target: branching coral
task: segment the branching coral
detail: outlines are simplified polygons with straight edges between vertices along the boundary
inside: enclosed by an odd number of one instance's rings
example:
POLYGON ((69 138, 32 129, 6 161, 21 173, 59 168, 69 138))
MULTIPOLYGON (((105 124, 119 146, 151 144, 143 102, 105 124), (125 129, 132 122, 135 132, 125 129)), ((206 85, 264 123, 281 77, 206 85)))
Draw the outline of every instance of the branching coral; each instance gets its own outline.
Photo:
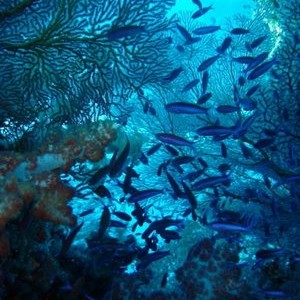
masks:
POLYGON ((89 110, 90 103, 97 103, 100 112, 110 115, 111 102, 124 102, 139 87, 156 82, 168 64, 166 53, 168 46, 163 36, 169 22, 165 17, 167 8, 172 4, 173 0, 163 1, 137 0, 128 2, 120 0, 109 1, 59 0, 52 1, 50 6, 43 1, 16 1, 0 5, 0 47, 1 57, 0 61, 1 87, 0 97, 1 101, 1 116, 0 123, 3 127, 4 122, 10 122, 19 127, 23 124, 29 125, 46 115, 47 122, 66 123, 77 123, 79 116, 89 110), (132 33, 129 29, 135 26, 143 30, 132 33))

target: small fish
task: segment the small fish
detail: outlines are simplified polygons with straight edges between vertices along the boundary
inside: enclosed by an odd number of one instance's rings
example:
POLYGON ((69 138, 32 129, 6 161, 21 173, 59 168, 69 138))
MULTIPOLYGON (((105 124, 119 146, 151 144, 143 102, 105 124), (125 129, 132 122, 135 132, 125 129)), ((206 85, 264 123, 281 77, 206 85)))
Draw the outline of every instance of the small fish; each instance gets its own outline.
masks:
POLYGON ((239 86, 244 86, 246 82, 246 80, 244 76, 240 76, 238 79, 238 82, 239 86))
POLYGON ((118 211, 114 211, 113 214, 114 215, 118 217, 120 219, 126 221, 131 221, 132 219, 132 217, 128 214, 124 212, 118 211))
POLYGON ((109 169, 109 166, 105 166, 101 168, 93 175, 92 176, 88 181, 89 184, 91 185, 95 185, 105 178, 105 177, 108 173, 109 169))
POLYGON ((150 105, 149 110, 150 115, 155 116, 156 116, 156 111, 154 107, 152 105, 151 107, 150 105))
POLYGON ((186 85, 185 86, 182 90, 181 92, 184 93, 182 92, 186 92, 193 88, 197 85, 198 85, 200 81, 199 79, 195 79, 193 80, 186 85))
POLYGON ((268 61, 263 63, 251 71, 249 75, 247 77, 248 80, 253 80, 261 76, 267 72, 277 61, 276 58, 274 58, 270 61, 268 61))
POLYGON ((247 226, 241 224, 231 223, 219 221, 215 221, 207 224, 210 228, 216 231, 223 232, 231 232, 242 233, 246 233, 246 234, 251 232, 249 227, 245 227, 247 226))
POLYGON ((69 235, 66 237, 62 243, 62 247, 59 254, 59 257, 64 257, 67 253, 75 238, 78 233, 82 227, 84 223, 83 222, 77 226, 73 228, 69 235))
POLYGON ((150 156, 159 150, 162 145, 163 144, 159 143, 157 144, 156 144, 149 149, 146 153, 147 156, 150 156))
POLYGON ((176 69, 171 72, 168 76, 163 79, 166 81, 170 81, 170 82, 176 79, 180 74, 183 70, 183 69, 184 68, 180 67, 176 69))
POLYGON ((176 135, 164 133, 160 133, 155 135, 157 139, 164 143, 169 144, 176 146, 181 146, 194 147, 194 142, 191 142, 183 138, 176 135))
POLYGON ((232 41, 232 38, 230 37, 226 37, 228 38, 225 38, 221 45, 222 46, 217 47, 217 49, 216 49, 219 54, 223 54, 230 46, 232 41))
POLYGON ((259 293, 262 294, 269 299, 278 299, 291 298, 286 294, 287 293, 281 290, 259 290, 259 293))
POLYGON ((249 64, 253 63, 253 62, 255 59, 253 57, 249 56, 242 56, 238 57, 232 57, 232 61, 243 64, 249 64))
POLYGON ((186 196, 190 204, 192 210, 195 210, 197 207, 197 201, 195 196, 191 190, 186 183, 182 181, 182 183, 184 190, 186 196))
POLYGON ((193 3, 198 6, 199 9, 202 9, 203 8, 202 4, 200 0, 192 0, 193 3))
POLYGON ((131 214, 137 221, 137 223, 136 224, 140 226, 144 226, 142 225, 149 220, 148 219, 146 212, 146 209, 141 207, 138 202, 135 202, 134 205, 135 205, 135 209, 131 212, 131 214))
POLYGON ((199 66, 197 70, 200 72, 205 70, 213 64, 219 59, 220 55, 218 53, 218 55, 211 57, 203 61, 199 66))
POLYGON ((222 184, 222 185, 229 186, 231 182, 230 177, 229 179, 228 175, 224 175, 220 176, 213 176, 203 179, 201 179, 193 184, 192 186, 192 190, 200 191, 201 190, 208 188, 213 188, 222 184))
POLYGON ((199 37, 192 37, 191 39, 186 41, 184 44, 185 45, 191 45, 200 41, 202 39, 199 37))
POLYGON ((127 26, 111 29, 106 35, 106 37, 111 40, 115 40, 131 36, 132 37, 133 37, 139 34, 147 32, 146 31, 144 26, 127 25, 129 26, 127 26))
POLYGON ((200 128, 196 130, 197 134, 201 135, 202 136, 210 136, 221 135, 225 135, 234 133, 234 129, 230 127, 226 127, 222 126, 213 125, 211 126, 207 126, 200 128))
POLYGON ((260 87, 260 85, 258 84, 254 86, 249 89, 246 94, 247 97, 251 97, 260 87))
POLYGON ((243 155, 246 159, 248 159, 253 156, 253 155, 251 151, 244 143, 240 143, 240 147, 243 155))
POLYGON ((223 143, 225 142, 221 142, 221 156, 222 154, 223 158, 227 158, 227 148, 225 144, 223 143))
POLYGON ((243 137, 247 132, 249 128, 250 128, 255 121, 255 120, 260 113, 258 112, 256 112, 254 113, 248 117, 243 121, 239 120, 238 121, 235 126, 236 129, 235 130, 233 134, 233 138, 236 139, 243 137))
POLYGON ((127 228, 127 224, 124 223, 116 220, 110 220, 110 222, 109 227, 122 228, 127 228))
POLYGON ((147 157, 141 150, 141 153, 139 159, 144 165, 148 165, 149 162, 147 157))
POLYGON ((79 216, 79 217, 83 217, 88 215, 94 212, 95 208, 91 208, 91 209, 86 210, 80 213, 79 216))
POLYGON ((169 145, 165 145, 166 150, 172 155, 175 156, 179 155, 178 149, 177 151, 174 147, 173 147, 169 145))
POLYGON ((190 156, 184 155, 183 156, 179 156, 173 159, 172 160, 172 164, 174 165, 178 165, 187 164, 191 162, 195 159, 194 156, 190 156))
POLYGON ((192 39, 192 37, 190 33, 182 26, 177 23, 176 26, 179 31, 186 41, 191 41, 192 39))
POLYGON ((269 259, 280 256, 286 253, 286 251, 282 248, 276 248, 272 249, 266 249, 258 250, 255 255, 257 259, 262 259, 264 260, 269 259))
POLYGON ((119 155, 115 158, 111 160, 109 168, 109 176, 112 178, 118 176, 122 171, 125 165, 129 154, 130 148, 130 144, 128 139, 124 148, 119 155))
POLYGON ((225 163, 221 164, 218 166, 218 169, 220 172, 221 173, 224 175, 228 175, 228 171, 230 171, 230 169, 231 169, 229 165, 225 163))
POLYGON ((212 9, 212 4, 211 6, 199 8, 194 14, 193 12, 192 18, 195 19, 200 17, 207 13, 208 11, 212 9))
POLYGON ((249 63, 247 67, 243 72, 246 74, 248 72, 252 70, 259 65, 269 56, 269 52, 263 52, 252 59, 252 62, 249 63))
POLYGON ((183 178, 185 180, 193 181, 195 180, 204 173, 204 169, 200 169, 195 171, 194 171, 185 175, 183 178))
POLYGON ((165 230, 160 231, 160 236, 164 239, 166 243, 168 243, 172 240, 177 240, 181 239, 181 237, 177 231, 173 230, 169 230, 165 229, 165 230))
POLYGON ((248 34, 250 31, 248 29, 240 28, 235 28, 231 30, 230 33, 235 35, 239 35, 248 34))
POLYGON ((183 220, 175 220, 168 218, 163 218, 165 219, 154 221, 152 222, 142 235, 142 238, 145 239, 150 236, 153 231, 155 231, 159 234, 162 231, 169 227, 173 227, 174 226, 179 228, 183 226, 182 225, 183 220))
POLYGON ((200 106, 197 104, 186 102, 175 102, 167 104, 166 103, 165 107, 168 112, 176 114, 207 114, 208 110, 207 108, 204 108, 200 106))
POLYGON ((166 256, 169 255, 170 255, 170 251, 157 251, 157 252, 146 254, 141 260, 141 262, 137 265, 137 269, 138 271, 146 269, 151 263, 157 260, 161 259, 166 256))
POLYGON ((98 196, 102 198, 106 197, 110 199, 112 198, 112 196, 110 192, 104 185, 100 185, 100 186, 93 190, 93 192, 97 194, 98 196))
POLYGON ((177 199, 177 197, 182 197, 182 193, 183 194, 179 186, 176 181, 170 174, 167 170, 165 173, 166 173, 168 181, 170 184, 174 192, 174 198, 177 199))
POLYGON ((164 190, 156 189, 150 189, 146 190, 138 191, 130 196, 127 200, 130 203, 135 203, 155 196, 162 193, 163 191, 164 190))
POLYGON ((103 209, 103 211, 101 215, 99 224, 98 235, 99 239, 102 239, 104 236, 110 224, 111 216, 110 212, 107 206, 104 206, 103 209))
POLYGON ((208 167, 208 165, 205 160, 200 157, 198 157, 198 160, 200 164, 201 164, 204 169, 207 169, 208 167))
POLYGON ((164 162, 162 162, 158 167, 157 172, 157 176, 161 176, 163 171, 166 169, 168 163, 164 162))
POLYGON ((181 45, 177 45, 176 48, 179 52, 183 53, 185 50, 183 46, 181 45))
POLYGON ((251 49, 253 49, 257 47, 263 43, 267 37, 266 35, 259 37, 253 41, 252 41, 250 45, 251 49))
POLYGON ((197 103, 198 105, 206 103, 212 96, 212 93, 208 93, 204 94, 198 98, 197 103))
POLYGON ((194 34, 199 35, 203 35, 207 34, 212 33, 220 29, 222 27, 218 26, 204 26, 206 27, 201 27, 194 30, 193 31, 194 34))

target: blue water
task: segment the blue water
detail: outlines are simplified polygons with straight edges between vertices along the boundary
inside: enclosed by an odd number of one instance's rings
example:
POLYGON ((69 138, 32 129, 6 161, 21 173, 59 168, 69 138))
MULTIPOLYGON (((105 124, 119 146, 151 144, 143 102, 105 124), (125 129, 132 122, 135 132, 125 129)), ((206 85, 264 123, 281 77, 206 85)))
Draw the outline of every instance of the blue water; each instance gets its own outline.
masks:
POLYGON ((0 1, 0 299, 90 299, 193 299, 197 300, 300 299, 299 230, 300 193, 299 90, 299 21, 300 5, 297 0, 281 1, 256 0, 251 1, 147 0, 83 0, 25 1, 0 1))

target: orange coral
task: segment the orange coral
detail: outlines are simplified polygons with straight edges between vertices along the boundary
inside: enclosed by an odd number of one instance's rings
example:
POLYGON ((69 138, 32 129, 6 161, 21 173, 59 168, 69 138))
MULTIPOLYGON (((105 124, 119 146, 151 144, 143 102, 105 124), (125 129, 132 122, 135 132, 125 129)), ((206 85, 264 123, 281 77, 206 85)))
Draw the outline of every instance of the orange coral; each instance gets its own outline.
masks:
POLYGON ((76 218, 72 215, 72 211, 67 202, 74 196, 75 191, 70 187, 63 184, 60 180, 59 174, 66 171, 76 162, 81 162, 88 160, 95 162, 103 158, 105 149, 116 137, 116 128, 112 122, 108 121, 99 121, 99 122, 78 126, 72 126, 66 129, 58 128, 52 130, 43 144, 36 152, 22 154, 11 152, 6 152, 1 156, 0 163, 0 230, 4 228, 7 222, 18 217, 24 206, 32 205, 31 212, 34 217, 57 224, 63 224, 72 226, 76 224, 76 218))

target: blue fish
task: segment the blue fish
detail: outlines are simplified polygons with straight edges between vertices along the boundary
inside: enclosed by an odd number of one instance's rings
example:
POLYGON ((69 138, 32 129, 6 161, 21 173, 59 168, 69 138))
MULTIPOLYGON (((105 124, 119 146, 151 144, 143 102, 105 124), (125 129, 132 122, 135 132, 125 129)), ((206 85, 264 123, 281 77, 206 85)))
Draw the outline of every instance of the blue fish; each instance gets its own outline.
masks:
POLYGON ((181 239, 181 237, 177 231, 173 230, 171 230, 165 229, 160 232, 160 236, 164 239, 166 243, 168 243, 172 240, 177 240, 181 239))
POLYGON ((245 74, 252 70, 259 65, 269 56, 269 52, 264 52, 260 54, 255 57, 253 57, 252 62, 250 62, 245 70, 243 71, 245 74))
POLYGON ((232 38, 230 37, 226 37, 228 38, 225 38, 221 45, 222 46, 217 47, 216 51, 220 54, 226 53, 224 52, 230 47, 232 40, 232 38))
POLYGON ((146 31, 144 26, 127 25, 129 26, 127 26, 111 29, 106 35, 106 37, 111 40, 115 40, 131 36, 132 37, 133 37, 139 34, 147 32, 146 31))
POLYGON ((242 153, 244 157, 244 158, 248 159, 253 156, 253 155, 250 149, 246 146, 245 145, 244 143, 240 143, 240 146, 242 153))
POLYGON ((166 150, 172 155, 175 156, 179 155, 178 149, 177 151, 174 147, 173 147, 169 145, 165 145, 166 150))
POLYGON ((223 157, 223 158, 227 158, 227 148, 225 144, 223 143, 225 142, 221 142, 221 153, 223 157))
POLYGON ((198 6, 199 9, 202 9, 203 7, 203 6, 200 0, 192 0, 193 3, 198 6))
POLYGON ((169 144, 176 146, 181 146, 194 147, 194 142, 191 142, 183 138, 176 135, 165 133, 160 133, 155 135, 157 139, 164 143, 169 144))
POLYGON ((101 215, 99 224, 98 233, 98 238, 101 239, 103 238, 110 224, 111 219, 111 215, 109 210, 107 206, 104 206, 103 209, 103 211, 101 215))
POLYGON ((267 72, 277 61, 276 58, 274 58, 270 61, 268 61, 263 63, 250 72, 250 73, 247 77, 248 80, 253 80, 261 76, 267 72))
POLYGON ((199 9, 194 13, 192 14, 192 18, 195 19, 200 17, 207 13, 208 11, 212 9, 212 5, 205 7, 203 7, 199 9))
POLYGON ((213 221, 215 222, 208 223, 207 226, 216 231, 223 232, 243 233, 247 234, 251 233, 251 232, 250 228, 242 224, 231 223, 219 221, 213 221))
POLYGON ((152 155, 159 150, 162 145, 163 144, 160 143, 156 144, 153 146, 146 152, 147 156, 151 156, 152 155))
POLYGON ((230 135, 234 133, 234 128, 230 127, 219 126, 217 125, 213 125, 211 126, 207 126, 200 128, 196 130, 197 134, 201 135, 202 136, 210 136, 221 135, 225 135, 229 134, 230 135))
POLYGON ((264 259, 262 260, 270 259, 286 254, 286 251, 282 248, 275 248, 273 249, 262 249, 257 251, 255 255, 257 259, 264 259))
POLYGON ((220 55, 219 54, 215 56, 209 58, 204 61, 199 65, 198 70, 200 72, 205 70, 213 64, 219 59, 220 55))
POLYGON ((115 158, 111 160, 109 168, 109 176, 112 178, 119 175, 122 172, 127 160, 129 154, 130 148, 130 144, 128 139, 124 148, 118 156, 114 157, 115 158))
POLYGON ((73 228, 69 235, 64 239, 62 243, 62 247, 59 254, 60 257, 64 257, 67 253, 75 238, 78 233, 82 227, 84 223, 83 222, 77 226, 73 228))
POLYGON ((170 82, 176 79, 180 74, 183 70, 183 69, 184 68, 180 67, 176 69, 171 72, 168 76, 163 79, 166 81, 170 81, 170 82))
POLYGON ((192 37, 190 33, 182 26, 177 23, 176 26, 179 31, 186 41, 191 41, 192 39, 192 37))
POLYGON ((232 33, 230 34, 239 35, 248 34, 250 31, 248 29, 242 28, 235 28, 230 31, 232 33))
POLYGON ((256 60, 251 56, 241 56, 239 57, 232 57, 232 61, 243 64, 250 64, 254 62, 252 61, 256 60))
POLYGON ((183 186, 186 197, 188 200, 190 204, 192 210, 195 210, 197 207, 197 201, 195 196, 187 184, 183 181, 182 182, 182 186, 183 186))
POLYGON ((166 172, 167 178, 174 192, 174 199, 177 199, 177 197, 182 197, 182 193, 183 194, 179 186, 176 181, 170 174, 167 170, 166 172))
POLYGON ((156 252, 147 254, 144 256, 142 258, 140 262, 141 263, 138 263, 137 267, 136 267, 138 271, 143 270, 147 267, 153 262, 157 260, 161 259, 166 256, 170 254, 170 251, 158 251, 156 252))
POLYGON ((150 189, 146 190, 138 191, 131 195, 127 200, 130 203, 134 203, 147 199, 151 197, 153 197, 162 193, 163 191, 164 190, 156 189, 150 189))
POLYGON ((194 34, 199 35, 203 35, 207 34, 212 33, 219 30, 222 27, 218 26, 204 26, 206 27, 201 27, 194 30, 193 31, 194 34))
POLYGON ((253 49, 257 47, 263 43, 263 41, 265 41, 267 37, 266 35, 259 37, 250 43, 251 50, 252 49, 253 49))
POLYGON ((207 108, 204 108, 200 106, 197 104, 186 102, 175 102, 167 104, 166 103, 165 107, 168 112, 176 114, 207 114, 208 110, 207 108))
POLYGON ((182 93, 187 91, 195 87, 200 81, 199 79, 195 79, 193 80, 186 85, 182 90, 181 93, 182 91, 182 93))
POLYGON ((224 185, 226 186, 230 185, 231 181, 228 175, 223 175, 221 176, 213 176, 203 179, 200 180, 196 182, 192 185, 192 190, 200 191, 201 190, 208 188, 212 188, 220 185, 224 185))
POLYGON ((253 86, 247 91, 246 96, 249 97, 250 97, 259 89, 260 85, 258 84, 257 84, 253 86))
POLYGON ((205 103, 212 97, 212 93, 207 93, 205 94, 204 94, 198 98, 197 103, 197 104, 201 105, 199 104, 203 104, 205 103))
POLYGON ((124 212, 118 211, 114 211, 113 214, 122 220, 127 221, 131 221, 132 219, 132 217, 128 214, 124 212))

